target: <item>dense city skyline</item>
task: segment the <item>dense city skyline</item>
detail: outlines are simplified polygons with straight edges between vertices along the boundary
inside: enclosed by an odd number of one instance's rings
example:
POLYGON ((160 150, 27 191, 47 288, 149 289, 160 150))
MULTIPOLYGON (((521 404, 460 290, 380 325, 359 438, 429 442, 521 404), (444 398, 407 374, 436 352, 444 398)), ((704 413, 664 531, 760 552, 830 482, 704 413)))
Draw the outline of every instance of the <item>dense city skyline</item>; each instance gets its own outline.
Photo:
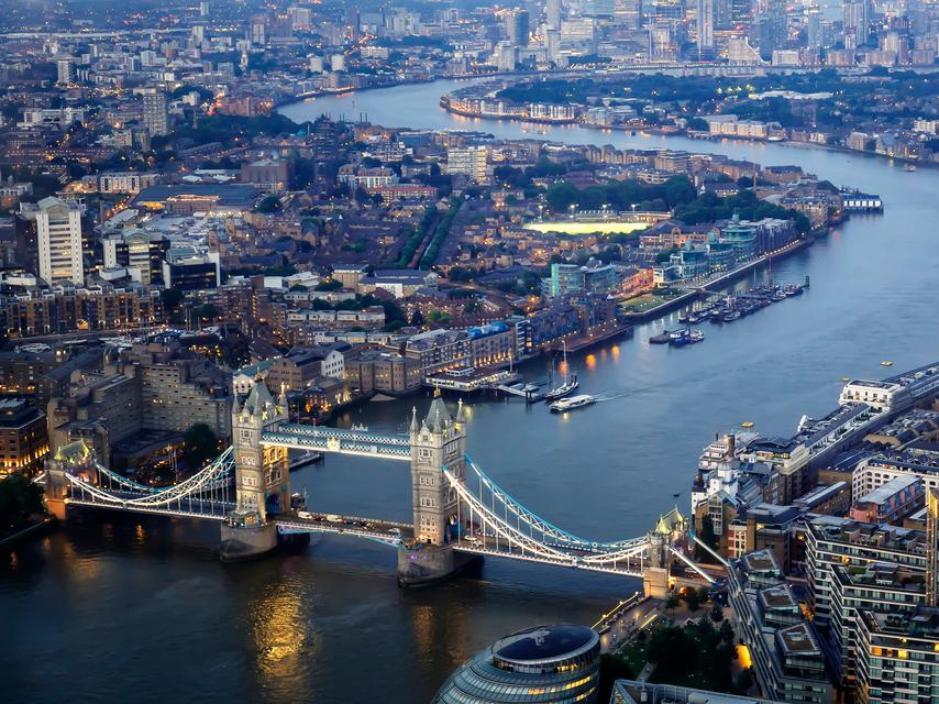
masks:
POLYGON ((52 702, 66 680, 77 698, 422 702, 517 701, 923 704, 939 697, 939 332, 932 326, 939 150, 939 5, 923 2, 723 0, 549 0, 529 3, 407 2, 11 0, 0 22, 0 613, 13 634, 0 659, 13 700, 52 702), (178 662, 179 642, 203 652, 202 662, 178 662))

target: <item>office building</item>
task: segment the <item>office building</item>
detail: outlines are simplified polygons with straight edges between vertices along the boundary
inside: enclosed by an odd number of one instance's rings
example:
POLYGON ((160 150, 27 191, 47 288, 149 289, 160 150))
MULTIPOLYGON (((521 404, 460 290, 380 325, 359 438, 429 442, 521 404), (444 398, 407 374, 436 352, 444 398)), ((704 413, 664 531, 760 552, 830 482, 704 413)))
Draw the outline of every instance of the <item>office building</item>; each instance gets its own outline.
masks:
POLYGON ((609 704, 784 704, 776 700, 760 699, 749 696, 739 696, 679 686, 627 680, 615 680, 609 704))
POLYGON ((513 702, 536 702, 546 704, 566 702, 596 702, 599 677, 600 639, 594 630, 581 626, 556 625, 534 627, 503 638, 476 655, 458 669, 444 684, 432 700, 433 704, 463 704, 470 702, 481 704, 499 704, 513 702))
POLYGON ((39 276, 49 284, 68 282, 78 284, 84 283, 84 273, 82 223, 83 210, 79 203, 73 200, 64 200, 50 196, 39 201, 36 207, 22 210, 23 214, 35 218, 38 253, 39 276))
POLYGON ((588 294, 605 295, 613 291, 620 280, 615 267, 611 265, 604 265, 595 260, 590 260, 582 266, 554 262, 551 266, 551 277, 546 281, 547 295, 553 298, 568 296, 578 296, 588 294))

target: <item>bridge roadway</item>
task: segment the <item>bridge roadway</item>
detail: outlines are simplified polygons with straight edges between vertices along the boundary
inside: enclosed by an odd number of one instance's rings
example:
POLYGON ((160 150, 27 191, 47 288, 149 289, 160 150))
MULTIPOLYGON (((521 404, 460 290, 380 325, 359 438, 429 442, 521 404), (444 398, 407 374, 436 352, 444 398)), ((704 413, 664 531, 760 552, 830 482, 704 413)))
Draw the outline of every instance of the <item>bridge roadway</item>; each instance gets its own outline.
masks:
POLYGON ((328 514, 302 511, 298 513, 281 514, 274 518, 279 531, 284 534, 291 534, 315 532, 328 533, 361 537, 392 544, 411 539, 413 535, 412 524, 363 517, 328 514), (299 513, 303 513, 304 517, 300 517, 299 513))
POLYGON ((293 423, 279 422, 270 426, 263 431, 260 443, 295 449, 329 452, 410 462, 411 458, 410 438, 406 436, 384 435, 364 430, 350 430, 321 426, 312 426, 293 423))

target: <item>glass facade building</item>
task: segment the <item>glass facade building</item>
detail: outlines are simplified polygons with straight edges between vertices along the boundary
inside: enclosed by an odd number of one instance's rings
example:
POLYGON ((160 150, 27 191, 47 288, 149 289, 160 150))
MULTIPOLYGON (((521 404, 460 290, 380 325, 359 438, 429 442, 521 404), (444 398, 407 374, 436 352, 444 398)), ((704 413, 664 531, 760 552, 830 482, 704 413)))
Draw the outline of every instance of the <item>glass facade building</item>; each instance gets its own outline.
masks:
POLYGON ((433 704, 499 704, 511 702, 537 702, 546 704, 565 702, 596 702, 599 674, 600 640, 596 631, 583 626, 556 625, 531 628, 503 638, 476 655, 452 674, 434 698, 433 704))

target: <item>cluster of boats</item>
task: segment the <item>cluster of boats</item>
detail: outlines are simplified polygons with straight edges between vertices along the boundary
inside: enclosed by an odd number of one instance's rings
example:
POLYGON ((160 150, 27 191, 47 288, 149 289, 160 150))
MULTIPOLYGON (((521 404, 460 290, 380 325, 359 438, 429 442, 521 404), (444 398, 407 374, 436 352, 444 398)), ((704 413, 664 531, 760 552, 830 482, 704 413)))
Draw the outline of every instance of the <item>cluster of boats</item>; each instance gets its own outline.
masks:
POLYGON ((753 288, 742 294, 724 297, 719 300, 687 313, 679 317, 679 322, 690 324, 704 320, 709 320, 713 323, 728 323, 755 312, 770 305, 802 294, 806 285, 789 284, 785 285, 764 285, 753 288))
MULTIPOLYGON (((553 386, 545 393, 543 398, 549 403, 549 410, 554 413, 561 413, 593 404, 597 401, 593 396, 585 394, 570 396, 579 386, 579 381, 576 374, 568 372, 566 349, 565 345, 563 355, 563 366, 565 373, 559 385, 553 386)), ((552 370, 552 384, 554 379, 553 368, 552 370)))
POLYGON ((666 331, 659 335, 655 335, 648 340, 653 344, 668 344, 675 347, 681 347, 702 342, 705 336, 702 330, 698 329, 693 329, 687 327, 670 331, 666 331))

